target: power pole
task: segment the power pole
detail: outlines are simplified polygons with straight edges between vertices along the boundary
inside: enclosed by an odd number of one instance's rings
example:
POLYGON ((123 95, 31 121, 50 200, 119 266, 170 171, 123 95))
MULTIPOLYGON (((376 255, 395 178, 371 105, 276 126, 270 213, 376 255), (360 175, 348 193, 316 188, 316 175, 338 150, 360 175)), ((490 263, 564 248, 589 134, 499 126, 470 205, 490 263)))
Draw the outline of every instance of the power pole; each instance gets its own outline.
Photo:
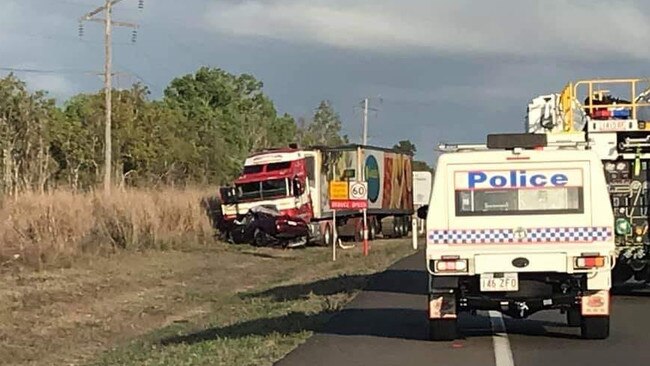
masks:
MULTIPOLYGON (((104 187, 105 193, 110 193, 111 185, 112 155, 112 53, 112 26, 118 26, 129 27, 135 29, 139 28, 137 24, 115 21, 112 20, 112 7, 123 0, 105 0, 105 4, 86 14, 80 20, 80 35, 83 33, 82 22, 89 21, 104 23, 105 60, 104 69, 105 112, 105 164, 104 187), (95 18, 95 16, 101 12, 105 12, 105 19, 95 18)), ((142 8, 142 0, 140 0, 140 8, 142 8)), ((133 40, 135 39, 135 31, 133 40)))
POLYGON ((105 35, 104 39, 105 45, 105 64, 104 73, 105 95, 105 111, 106 115, 105 128, 105 164, 104 191, 110 194, 111 182, 112 160, 112 73, 112 19, 112 4, 111 0, 106 0, 105 7, 105 35))
POLYGON ((361 103, 363 106, 363 118, 362 125, 363 123, 362 141, 362 145, 367 145, 368 141, 368 115, 369 111, 378 111, 378 109, 369 107, 370 99, 378 98, 380 103, 383 103, 383 99, 379 96, 375 97, 365 97, 361 103))
POLYGON ((367 132, 368 112, 368 98, 365 98, 364 101, 363 122, 363 134, 362 143, 363 145, 367 145, 367 132))

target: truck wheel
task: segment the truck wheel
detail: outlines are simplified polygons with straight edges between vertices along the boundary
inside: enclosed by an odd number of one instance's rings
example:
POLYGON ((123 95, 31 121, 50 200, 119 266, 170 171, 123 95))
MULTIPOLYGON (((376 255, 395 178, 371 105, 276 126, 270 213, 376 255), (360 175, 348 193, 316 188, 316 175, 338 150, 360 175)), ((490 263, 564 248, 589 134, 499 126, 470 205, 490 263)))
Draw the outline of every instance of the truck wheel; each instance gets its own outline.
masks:
POLYGON ((567 315, 567 324, 572 327, 577 327, 581 326, 582 316, 580 311, 581 310, 576 308, 572 308, 567 311, 566 317, 567 315))
POLYGON ((376 239, 377 231, 377 225, 374 219, 370 221, 368 229, 369 230, 368 237, 369 235, 369 240, 373 241, 376 239))
POLYGON ((430 319, 429 322, 429 339, 433 341, 451 341, 455 340, 458 336, 457 319, 430 319))
POLYGON ((333 241, 333 232, 330 224, 328 223, 326 224, 325 225, 324 232, 322 233, 321 240, 320 242, 321 246, 331 246, 333 241))
POLYGON ((604 339, 608 338, 609 334, 609 324, 610 316, 604 317, 582 317, 581 322, 581 334, 583 338, 588 339, 604 339))
POLYGON ((361 222, 360 224, 355 227, 355 233, 354 237, 355 241, 356 242, 360 243, 363 242, 363 223, 361 222))
POLYGON ((399 217, 394 217, 394 233, 393 237, 396 238, 401 238, 403 235, 402 229, 401 218, 399 217))
POLYGON ((403 232, 404 236, 409 236, 410 228, 410 222, 408 218, 406 216, 402 218, 402 222, 403 232))
POLYGON ((620 262, 620 258, 619 261, 616 265, 612 270, 611 274, 612 280, 613 285, 620 285, 626 282, 633 277, 634 273, 633 269, 630 266, 623 262, 620 262))

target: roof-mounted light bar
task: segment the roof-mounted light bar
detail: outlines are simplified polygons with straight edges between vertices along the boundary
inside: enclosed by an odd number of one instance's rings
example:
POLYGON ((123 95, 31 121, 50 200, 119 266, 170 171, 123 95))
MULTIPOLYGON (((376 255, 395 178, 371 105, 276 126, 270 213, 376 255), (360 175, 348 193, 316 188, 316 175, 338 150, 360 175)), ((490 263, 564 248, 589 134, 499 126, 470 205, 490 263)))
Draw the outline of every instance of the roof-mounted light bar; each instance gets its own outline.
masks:
POLYGON ((571 148, 576 149, 582 147, 588 148, 590 146, 589 142, 569 139, 561 140, 554 139, 549 141, 546 134, 518 133, 510 134, 490 134, 487 138, 487 144, 449 144, 445 143, 438 145, 438 150, 444 152, 474 151, 503 150, 510 150, 519 151, 529 149, 538 149, 547 147, 564 148, 571 148))
POLYGON ((548 146, 547 135, 545 134, 519 133, 511 133, 509 134, 489 134, 487 137, 487 147, 491 149, 511 149, 520 148, 525 149, 542 148, 548 146))

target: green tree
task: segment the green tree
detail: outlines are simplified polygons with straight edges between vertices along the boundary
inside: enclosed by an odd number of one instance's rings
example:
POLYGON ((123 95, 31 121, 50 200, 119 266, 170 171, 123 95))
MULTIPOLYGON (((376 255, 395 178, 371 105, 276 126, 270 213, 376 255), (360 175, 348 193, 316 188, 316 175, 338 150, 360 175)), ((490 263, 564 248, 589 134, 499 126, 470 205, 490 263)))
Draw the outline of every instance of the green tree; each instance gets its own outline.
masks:
POLYGON ((413 156, 416 154, 417 150, 416 146, 409 140, 400 140, 397 144, 393 146, 393 148, 403 153, 413 155, 413 156))
POLYGON ((272 102, 262 91, 263 84, 252 76, 247 74, 236 76, 219 69, 202 67, 195 74, 187 75, 174 79, 165 91, 165 100, 170 107, 179 110, 186 119, 183 128, 191 141, 197 141, 195 145, 200 173, 212 181, 224 181, 235 175, 241 168, 243 160, 253 151, 284 143, 293 139, 296 131, 295 124, 290 116, 286 115, 279 117, 272 102))
POLYGON ((59 182, 63 181, 74 190, 95 185, 99 181, 103 162, 103 102, 100 95, 89 95, 81 94, 71 98, 65 105, 60 118, 53 130, 51 144, 52 155, 58 165, 57 178, 59 182))
POLYGON ((47 98, 44 91, 29 92, 25 83, 11 74, 0 80, 0 148, 2 155, 2 181, 4 193, 15 193, 21 190, 32 189, 45 190, 55 169, 50 155, 49 142, 50 133, 53 125, 59 117, 53 99, 47 98))
MULTIPOLYGON (((55 157, 61 170, 59 175, 65 175, 69 184, 74 189, 92 186, 100 182, 103 170, 104 154, 104 96, 101 92, 94 94, 80 94, 72 98, 65 104, 63 112, 64 118, 58 125, 52 138, 52 149, 55 153, 55 157)), ((112 133, 114 170, 112 174, 116 182, 124 185, 130 176, 134 182, 139 178, 145 179, 151 173, 149 169, 153 160, 163 157, 164 151, 157 140, 165 138, 155 133, 167 125, 168 119, 154 121, 145 119, 145 115, 151 104, 147 98, 149 92, 147 88, 139 84, 134 84, 129 90, 114 90, 112 103, 113 113, 113 129, 112 133)))
MULTIPOLYGON (((417 149, 415 145, 409 140, 401 140, 393 146, 393 148, 403 153, 408 154, 415 156, 417 149)), ((414 171, 429 171, 433 173, 434 169, 428 165, 425 161, 417 160, 413 160, 412 166, 414 171)))
POLYGON ((300 143, 305 146, 321 145, 326 146, 335 146, 349 143, 347 135, 341 136, 342 123, 339 116, 332 107, 331 102, 327 100, 322 100, 310 123, 307 125, 303 119, 299 137, 300 143))
MULTIPOLYGON (((327 101, 322 103, 308 129, 299 129, 293 117, 288 114, 279 115, 272 101, 262 91, 262 83, 249 74, 234 75, 219 69, 202 67, 192 74, 181 76, 173 80, 165 91, 163 100, 151 101, 149 89, 139 83, 123 90, 114 90, 112 103, 113 113, 113 181, 126 185, 145 185, 201 183, 224 183, 239 173, 243 161, 251 152, 266 148, 286 145, 307 130, 315 143, 336 144, 347 142, 347 138, 339 136, 341 121, 327 101)), ((25 189, 47 189, 66 185, 74 190, 91 188, 101 183, 103 174, 105 109, 103 92, 78 94, 68 99, 59 109, 44 91, 29 92, 24 82, 11 75, 0 80, 0 166, 2 190, 12 194, 25 189)))

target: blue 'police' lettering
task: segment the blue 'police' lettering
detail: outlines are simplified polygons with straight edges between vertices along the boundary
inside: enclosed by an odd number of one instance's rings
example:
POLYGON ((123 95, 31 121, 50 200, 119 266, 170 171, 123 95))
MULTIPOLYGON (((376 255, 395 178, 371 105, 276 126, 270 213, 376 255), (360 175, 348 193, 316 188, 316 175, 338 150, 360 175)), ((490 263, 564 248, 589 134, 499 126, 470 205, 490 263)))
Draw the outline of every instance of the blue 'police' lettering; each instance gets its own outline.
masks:
POLYGON ((549 184, 558 187, 568 184, 568 177, 564 174, 559 173, 548 176, 544 174, 535 174, 531 176, 527 175, 525 170, 518 171, 513 169, 506 175, 501 175, 497 174, 490 177, 484 172, 480 171, 476 171, 468 172, 468 188, 473 189, 478 186, 482 186, 486 188, 502 188, 507 186, 511 188, 534 187, 543 187, 549 184))
POLYGON ((533 175, 530 180, 532 185, 536 187, 540 187, 545 185, 546 183, 545 176, 540 174, 535 174, 537 175, 533 175))
POLYGON ((556 186, 563 186, 567 184, 568 182, 568 178, 566 175, 562 174, 557 174, 551 177, 551 183, 556 186))
POLYGON ((473 188, 475 187, 477 183, 481 183, 485 181, 487 179, 487 175, 485 173, 481 172, 469 172, 468 176, 468 180, 469 188, 473 188))
POLYGON ((494 175, 490 180, 490 185, 494 187, 503 187, 507 184, 507 180, 506 177, 497 175, 494 175))

